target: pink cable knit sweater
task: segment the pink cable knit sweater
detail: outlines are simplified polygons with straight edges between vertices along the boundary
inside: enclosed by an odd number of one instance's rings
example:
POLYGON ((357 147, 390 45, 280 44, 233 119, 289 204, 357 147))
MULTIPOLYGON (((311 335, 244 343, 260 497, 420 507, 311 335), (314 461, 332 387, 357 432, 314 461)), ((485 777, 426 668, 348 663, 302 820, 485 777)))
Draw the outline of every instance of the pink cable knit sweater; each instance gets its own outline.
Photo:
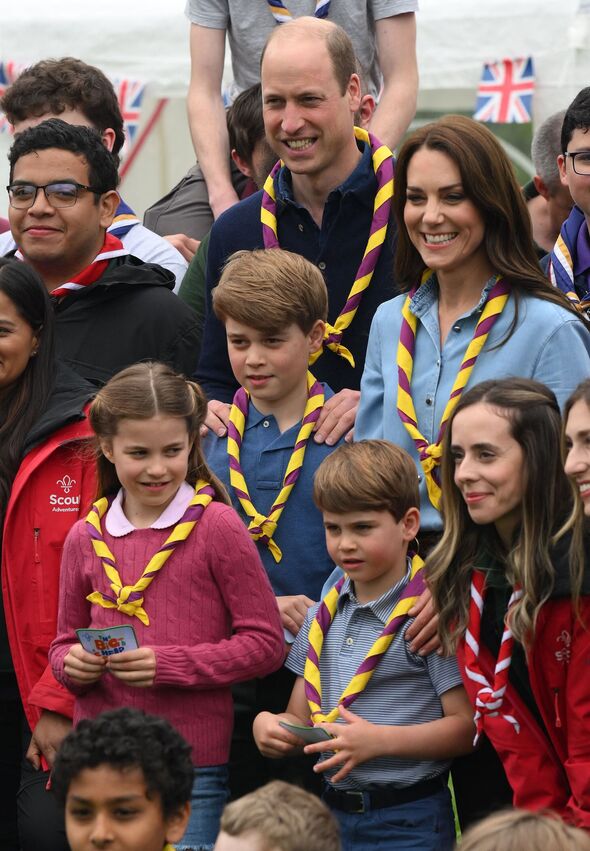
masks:
MULTIPOLYGON (((94 590, 110 591, 106 575, 94 551, 83 519, 74 525, 66 539, 62 561, 57 634, 48 655, 55 678, 77 695, 73 723, 111 708, 128 705, 167 718, 192 745, 195 766, 217 765, 227 763, 233 722, 233 709, 230 687, 233 683, 267 675, 281 666, 284 658, 284 639, 275 598, 256 549, 242 521, 231 507, 212 501, 188 539, 173 554, 145 592, 144 605, 150 621, 149 626, 116 610, 92 605, 84 598, 94 590), (82 688, 64 674, 64 659, 73 643, 77 643, 76 628, 102 628, 132 622, 140 646, 151 646, 156 654, 156 679, 153 688, 132 688, 107 672, 96 684, 82 688)), ((149 560, 170 533, 171 529, 139 529, 121 538, 103 534, 115 558, 123 584, 132 584, 138 579, 149 560)))

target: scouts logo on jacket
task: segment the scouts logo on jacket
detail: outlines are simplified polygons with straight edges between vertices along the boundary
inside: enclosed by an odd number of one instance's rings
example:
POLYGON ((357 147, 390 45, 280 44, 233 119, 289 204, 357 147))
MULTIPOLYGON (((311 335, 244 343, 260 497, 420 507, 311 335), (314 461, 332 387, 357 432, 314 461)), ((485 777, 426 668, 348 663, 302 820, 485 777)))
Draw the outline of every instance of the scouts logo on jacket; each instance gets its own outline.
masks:
POLYGON ((71 478, 67 473, 62 478, 57 480, 56 483, 61 489, 63 493, 61 494, 52 493, 49 497, 49 502, 52 507, 52 512, 78 512, 80 504, 80 495, 69 495, 73 488, 77 483, 75 479, 71 478))
POLYGON ((559 635, 556 640, 558 648, 555 652, 555 656, 558 662, 562 664, 566 664, 570 661, 571 649, 571 635, 564 629, 559 635))

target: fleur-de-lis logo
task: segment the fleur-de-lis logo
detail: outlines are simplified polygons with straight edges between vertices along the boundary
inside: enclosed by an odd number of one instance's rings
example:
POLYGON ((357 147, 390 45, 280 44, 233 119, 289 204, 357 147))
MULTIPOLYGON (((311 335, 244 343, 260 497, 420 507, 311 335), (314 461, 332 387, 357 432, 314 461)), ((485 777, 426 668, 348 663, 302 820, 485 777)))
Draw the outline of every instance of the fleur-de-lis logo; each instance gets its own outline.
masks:
POLYGON ((57 481, 57 484, 61 486, 67 495, 75 484, 76 484, 76 480, 72 479, 69 475, 65 474, 63 478, 57 481))

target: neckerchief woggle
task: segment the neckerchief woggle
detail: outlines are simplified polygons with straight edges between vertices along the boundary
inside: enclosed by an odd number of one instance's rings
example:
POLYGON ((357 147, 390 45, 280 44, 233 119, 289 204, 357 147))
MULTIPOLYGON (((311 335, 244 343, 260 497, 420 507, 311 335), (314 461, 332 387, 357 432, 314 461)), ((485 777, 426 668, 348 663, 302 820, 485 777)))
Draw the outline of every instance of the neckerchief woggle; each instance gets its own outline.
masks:
MULTIPOLYGON (((482 671, 479 662, 481 626, 486 586, 484 571, 473 570, 470 593, 469 621, 465 636, 465 672, 467 677, 479 686, 476 698, 474 721, 476 728, 474 746, 476 745, 483 729, 485 717, 500 716, 513 726, 517 734, 520 730, 519 723, 514 716, 501 712, 505 693, 507 688, 514 641, 513 634, 508 626, 504 627, 498 656, 495 666, 493 683, 490 683, 482 671)), ((508 602, 508 609, 522 597, 522 589, 515 588, 508 602)))
POLYGON ((227 450, 229 458, 230 483, 246 515, 250 520, 248 530, 253 540, 267 546, 277 564, 282 558, 282 553, 273 538, 280 517, 287 501, 299 477, 303 463, 307 445, 324 403, 324 392, 321 385, 308 370, 307 377, 308 397, 302 420, 286 470, 281 489, 267 516, 259 513, 252 502, 240 462, 240 453, 247 419, 249 403, 249 393, 243 388, 239 388, 234 397, 230 413, 227 438, 227 450))
POLYGON ((563 223, 558 237, 551 253, 548 268, 549 279, 553 285, 564 293, 577 309, 583 312, 587 309, 590 298, 590 292, 588 288, 581 299, 576 292, 574 280, 574 268, 576 261, 578 236, 581 229, 587 227, 585 215, 578 206, 574 206, 568 217, 563 223))
MULTIPOLYGON (((399 417, 415 444, 423 471, 430 501, 435 508, 439 509, 441 493, 440 485, 436 473, 442 454, 441 444, 448 420, 457 404, 468 381, 481 351, 494 324, 502 312, 510 294, 510 287, 504 279, 497 276, 476 326, 473 337, 466 349, 441 420, 437 438, 435 443, 430 444, 420 431, 411 392, 411 387, 418 320, 411 310, 411 302, 418 288, 416 287, 408 293, 402 308, 402 320, 397 351, 398 390, 397 397, 397 409, 399 417)), ((432 273, 428 268, 423 274, 421 284, 425 283, 432 273)))
MULTIPOLYGON (((111 259, 121 256, 125 256, 129 253, 118 237, 114 236, 107 232, 102 246, 98 254, 90 264, 66 282, 58 286, 50 292, 50 296, 59 298, 67 295, 71 292, 85 288, 102 277, 111 259)), ((16 258, 26 262, 26 258, 19 247, 15 254, 16 258)))
POLYGON ((310 626, 308 651, 304 669, 304 687, 313 723, 332 722, 339 718, 339 705, 348 708, 366 688, 378 664, 390 646, 396 634, 408 618, 408 613, 425 589, 423 574, 423 560, 416 554, 411 557, 410 576, 387 620, 383 630, 370 649, 351 680, 342 693, 336 706, 330 712, 322 713, 322 690, 319 664, 324 641, 336 613, 340 592, 347 577, 342 577, 324 597, 310 626))
MULTIPOLYGON (((274 18, 277 23, 282 24, 292 20, 292 15, 285 4, 280 0, 267 0, 269 6, 274 18)), ((316 0, 316 7, 313 16, 317 18, 327 18, 330 6, 330 0, 316 0)))
MULTIPOLYGON (((341 342, 344 332, 353 321, 365 290, 369 287, 387 234, 394 188, 394 169, 392 151, 374 136, 361 128, 355 127, 354 131, 356 139, 370 146, 373 166, 377 183, 377 189, 367 244, 359 267, 345 304, 334 324, 326 323, 323 346, 309 358, 312 365, 321 355, 325 346, 346 360, 354 367, 354 359, 352 354, 341 342)), ((261 205, 261 218, 264 247, 268 249, 279 247, 275 184, 275 177, 284 164, 278 161, 265 181, 261 205)))
POLYGON ((111 593, 94 591, 86 597, 87 601, 105 608, 114 608, 131 617, 136 616, 144 625, 149 626, 149 618, 143 606, 144 593, 177 547, 186 540, 201 518, 206 508, 214 498, 215 492, 208 482, 199 479, 195 487, 195 492, 183 515, 161 547, 151 558, 139 579, 132 585, 123 586, 122 580, 117 569, 115 558, 104 539, 101 522, 113 499, 104 497, 94 503, 86 518, 86 525, 90 535, 95 554, 101 561, 103 569, 110 583, 111 593))

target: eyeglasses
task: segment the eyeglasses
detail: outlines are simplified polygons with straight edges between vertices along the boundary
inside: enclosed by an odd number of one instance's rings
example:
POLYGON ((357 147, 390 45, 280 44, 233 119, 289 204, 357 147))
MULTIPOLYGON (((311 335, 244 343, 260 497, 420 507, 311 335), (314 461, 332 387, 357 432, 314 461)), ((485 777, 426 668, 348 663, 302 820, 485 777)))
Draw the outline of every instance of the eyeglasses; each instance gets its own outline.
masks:
POLYGON ((61 181, 42 185, 37 185, 30 183, 14 183, 6 187, 9 197, 10 206, 16 209, 27 209, 32 207, 36 201, 38 190, 43 189, 47 201, 53 208, 62 208, 75 206, 81 191, 88 191, 98 195, 103 193, 99 190, 73 181, 61 181))
POLYGON ((573 169, 576 174, 588 176, 590 175, 590 150, 584 150, 586 151, 570 152, 565 152, 563 157, 569 157, 571 160, 573 169))

